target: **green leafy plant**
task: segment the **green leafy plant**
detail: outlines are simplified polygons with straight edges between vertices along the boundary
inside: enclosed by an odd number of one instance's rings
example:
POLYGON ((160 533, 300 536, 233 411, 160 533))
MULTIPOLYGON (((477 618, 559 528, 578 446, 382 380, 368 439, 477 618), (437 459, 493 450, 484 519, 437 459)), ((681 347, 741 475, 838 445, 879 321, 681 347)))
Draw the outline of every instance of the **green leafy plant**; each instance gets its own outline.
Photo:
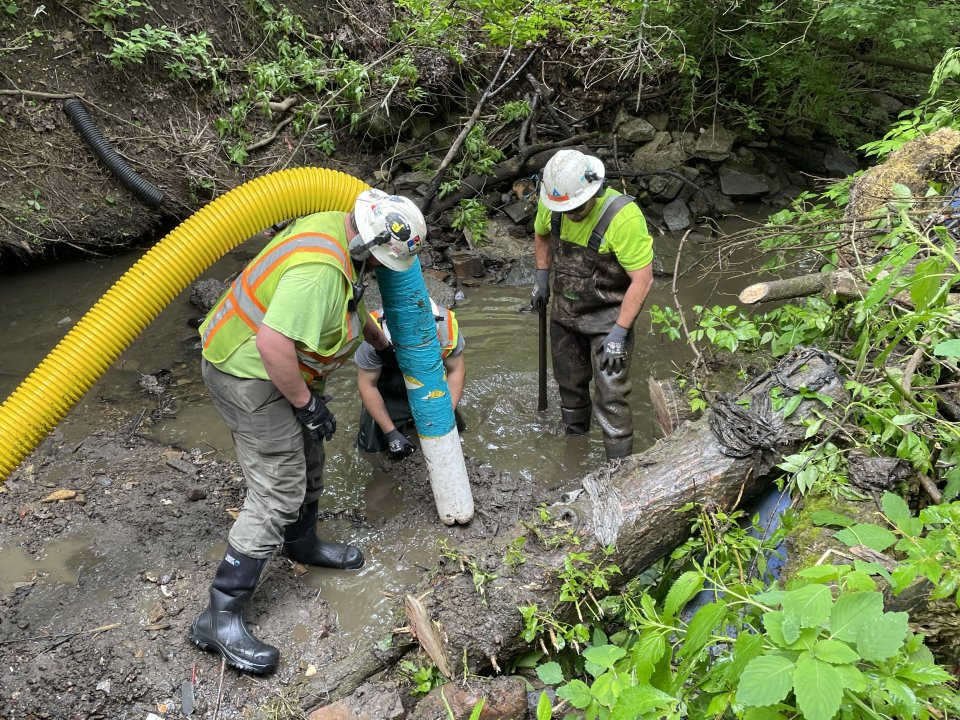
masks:
POLYGON ((87 14, 87 21, 103 30, 108 36, 114 35, 115 23, 118 19, 132 20, 137 18, 139 8, 150 8, 138 0, 97 0, 87 14))
POLYGON ((454 177, 442 183, 439 189, 439 196, 443 197, 459 188, 461 179, 472 172, 482 175, 491 175, 494 170, 494 166, 505 157, 502 151, 490 143, 486 135, 486 127, 484 123, 478 122, 473 125, 465 138, 460 150, 460 160, 451 167, 454 177))
MULTIPOLYGON (((594 590, 608 591, 610 587, 609 583, 612 576, 621 574, 620 568, 614 564, 606 562, 595 562, 588 553, 568 553, 564 559, 563 568, 559 573, 559 578, 562 582, 559 601, 572 604, 580 621, 584 622, 583 606, 587 606, 590 612, 598 618, 603 616, 603 608, 593 594, 594 590)), ((614 547, 604 547, 603 552, 606 558, 614 553, 614 547)))
POLYGON ((857 522, 839 513, 814 514, 812 520, 823 525, 839 525, 842 529, 834 533, 834 538, 849 546, 863 545, 881 553, 892 548, 898 553, 898 561, 895 569, 891 571, 876 563, 862 567, 883 577, 890 585, 894 593, 898 594, 924 577, 932 583, 931 598, 940 599, 954 595, 956 604, 960 607, 960 503, 939 504, 923 508, 917 517, 913 515, 903 498, 886 491, 882 497, 884 524, 857 522))
POLYGON ((313 143, 314 148, 328 156, 332 156, 336 151, 336 145, 332 134, 328 131, 324 130, 317 136, 313 143))
POLYGON ((47 207, 40 201, 41 195, 41 191, 35 187, 32 192, 31 197, 26 200, 27 207, 35 212, 43 212, 47 207))
POLYGON ((226 69, 226 60, 214 56, 212 42, 206 32, 194 33, 185 36, 165 26, 156 27, 146 24, 133 30, 112 34, 112 48, 104 57, 112 66, 120 70, 130 65, 143 65, 148 56, 154 55, 164 58, 164 67, 172 78, 184 80, 208 80, 219 86, 219 79, 226 69))
POLYGON ((951 47, 944 54, 933 73, 927 95, 917 108, 902 112, 899 120, 887 134, 880 140, 865 143, 860 149, 870 156, 885 157, 915 138, 931 134, 942 127, 960 128, 960 94, 956 89, 956 78, 960 77, 960 47, 951 47))
POLYGON ((470 28, 480 28, 479 41, 486 45, 505 47, 510 44, 518 45, 543 39, 553 30, 559 30, 571 36, 577 36, 588 28, 602 27, 611 14, 605 3, 583 2, 574 8, 557 0, 536 0, 530 3, 519 0, 470 0, 452 5, 439 5, 428 0, 400 0, 397 4, 404 12, 392 28, 392 37, 409 36, 413 41, 440 49, 456 60, 462 62, 464 58, 464 48, 470 37, 470 28))
POLYGON ((746 663, 736 685, 736 700, 749 707, 772 707, 782 711, 799 710, 808 720, 829 720, 842 710, 853 717, 925 717, 925 703, 936 700, 936 687, 951 682, 950 674, 935 665, 920 636, 909 632, 906 613, 884 611, 882 593, 874 591, 838 591, 836 598, 827 585, 811 584, 789 591, 776 591, 755 596, 754 601, 770 603, 770 609, 762 609, 763 644, 758 654, 746 663))
POLYGON ((482 245, 487 236, 488 220, 485 207, 481 201, 472 198, 461 200, 453 211, 451 222, 452 227, 458 230, 469 232, 475 245, 482 245))
MULTIPOLYGON (((675 552, 652 588, 634 580, 617 601, 609 603, 603 627, 623 627, 609 636, 598 624, 580 631, 588 637, 575 658, 559 650, 555 660, 544 649, 536 671, 542 682, 556 687, 556 696, 589 718, 648 718, 733 717, 751 719, 796 717, 810 720, 950 717, 960 706, 952 676, 935 662, 922 637, 909 631, 906 613, 887 612, 872 576, 875 564, 819 565, 800 571, 789 587, 765 589, 761 560, 783 536, 781 532, 755 534, 741 512, 730 514, 700 512, 687 545, 675 552)), ((904 507, 886 497, 886 511, 912 532, 921 531, 904 507)), ((946 524, 956 509, 930 517, 946 524)), ((543 613, 535 614, 544 629, 543 613)))
POLYGON ((546 548, 554 548, 564 545, 575 547, 580 546, 580 538, 571 528, 569 522, 561 518, 552 517, 548 508, 542 506, 537 509, 536 516, 531 520, 521 520, 519 524, 530 533, 546 548))
MULTIPOLYGON (((743 347, 748 350, 755 350, 762 344, 760 330, 756 321, 743 314, 734 306, 722 307, 718 306, 708 307, 696 305, 693 309, 697 319, 697 325, 690 333, 690 339, 694 342, 708 341, 713 347, 733 352, 743 347)), ((651 326, 672 340, 680 340, 682 327, 680 315, 675 309, 667 307, 652 306, 650 310, 651 326)))
POLYGON ((737 350, 741 344, 752 343, 760 339, 760 334, 754 322, 739 312, 736 306, 721 307, 717 306, 709 308, 697 305, 693 307, 699 318, 699 326, 691 332, 691 339, 696 342, 705 338, 718 347, 732 352, 737 350))
POLYGON ((497 113, 497 117, 504 122, 514 122, 523 120, 530 116, 532 109, 529 102, 525 100, 508 101, 498 108, 497 113))
POLYGON ((509 545, 506 552, 504 563, 508 568, 514 568, 525 563, 526 559, 523 550, 526 543, 526 536, 520 535, 513 540, 509 545))
POLYGON ((400 671, 408 677, 413 685, 410 693, 415 696, 427 695, 433 688, 441 686, 447 682, 435 665, 419 665, 409 660, 401 660, 399 665, 400 671))

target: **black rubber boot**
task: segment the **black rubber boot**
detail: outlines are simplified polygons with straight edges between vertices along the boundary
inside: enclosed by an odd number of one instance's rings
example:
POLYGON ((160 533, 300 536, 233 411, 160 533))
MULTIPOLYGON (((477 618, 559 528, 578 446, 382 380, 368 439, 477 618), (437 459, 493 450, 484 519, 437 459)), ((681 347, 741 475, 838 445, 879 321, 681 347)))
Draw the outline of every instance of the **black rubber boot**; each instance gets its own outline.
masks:
POLYGON ((279 652, 277 648, 262 642, 251 634, 243 619, 243 610, 251 598, 266 560, 253 558, 243 555, 228 545, 226 555, 220 564, 210 589, 210 604, 193 623, 189 638, 202 649, 216 652, 223 656, 228 664, 241 670, 259 674, 266 674, 275 671, 279 658, 279 652))
POLYGON ((609 460, 625 458, 633 453, 633 436, 625 438, 618 438, 614 439, 605 437, 604 442, 606 457, 609 460))
POLYGON ((587 407, 572 409, 561 407, 561 416, 566 428, 566 434, 571 435, 584 435, 588 433, 591 425, 592 411, 592 407, 588 405, 587 407))
POLYGON ((298 519, 284 530, 284 552, 290 559, 304 564, 339 569, 358 569, 364 564, 364 557, 361 551, 353 545, 321 541, 317 538, 316 527, 318 516, 318 500, 301 506, 298 519))

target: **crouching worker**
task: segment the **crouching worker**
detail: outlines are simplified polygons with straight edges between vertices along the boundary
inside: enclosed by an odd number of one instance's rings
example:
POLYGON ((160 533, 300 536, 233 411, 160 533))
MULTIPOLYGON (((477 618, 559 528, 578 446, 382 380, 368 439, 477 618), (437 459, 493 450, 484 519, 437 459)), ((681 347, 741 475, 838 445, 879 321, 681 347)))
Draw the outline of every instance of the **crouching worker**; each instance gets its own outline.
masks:
POLYGON ((321 212, 299 219, 277 235, 241 273, 201 325, 203 377, 216 407, 231 432, 247 488, 243 506, 229 533, 227 548, 209 590, 209 605, 192 624, 190 639, 202 649, 218 652, 235 668, 255 673, 271 673, 279 663, 278 649, 255 638, 244 623, 243 611, 251 599, 266 561, 278 548, 296 562, 339 569, 355 569, 364 565, 363 553, 353 545, 317 538, 318 501, 323 489, 324 440, 330 441, 336 429, 336 419, 322 394, 326 376, 351 356, 362 337, 382 350, 389 343, 376 325, 368 322, 362 299, 362 278, 365 268, 383 266, 400 272, 410 268, 427 232, 423 216, 411 200, 368 189, 359 195, 351 212, 321 212))
MULTIPOLYGON (((406 435, 413 430, 413 418, 404 380, 392 344, 378 351, 369 342, 363 342, 353 357, 358 367, 358 387, 362 402, 357 443, 359 449, 365 452, 376 453, 388 450, 392 459, 402 459, 414 452, 414 446, 406 435)), ((458 432, 465 430, 465 424, 457 408, 463 392, 466 374, 463 352, 465 343, 453 311, 442 308, 431 299, 431 307, 436 323, 448 388, 454 409, 458 432)), ((382 309, 370 314, 381 328, 386 338, 390 339, 389 328, 382 309)))

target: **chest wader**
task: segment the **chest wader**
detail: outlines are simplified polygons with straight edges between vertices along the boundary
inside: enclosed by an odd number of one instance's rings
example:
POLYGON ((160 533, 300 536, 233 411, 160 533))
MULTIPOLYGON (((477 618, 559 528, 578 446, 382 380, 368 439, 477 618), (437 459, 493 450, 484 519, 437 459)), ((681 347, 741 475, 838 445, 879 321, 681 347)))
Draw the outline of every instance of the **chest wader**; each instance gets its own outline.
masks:
POLYGON ((632 452, 633 422, 628 397, 632 389, 629 378, 629 367, 634 341, 632 328, 626 341, 627 359, 622 370, 611 375, 598 369, 602 341, 617 320, 630 278, 613 253, 600 253, 599 249, 611 221, 619 211, 633 200, 629 195, 614 195, 606 199, 586 247, 560 240, 560 213, 554 213, 551 220, 553 284, 551 322, 551 343, 554 374, 559 386, 561 398, 561 414, 568 434, 577 435, 588 433, 593 414, 602 430, 607 459, 624 457, 632 452), (596 397, 591 401, 589 384, 593 378, 596 397))

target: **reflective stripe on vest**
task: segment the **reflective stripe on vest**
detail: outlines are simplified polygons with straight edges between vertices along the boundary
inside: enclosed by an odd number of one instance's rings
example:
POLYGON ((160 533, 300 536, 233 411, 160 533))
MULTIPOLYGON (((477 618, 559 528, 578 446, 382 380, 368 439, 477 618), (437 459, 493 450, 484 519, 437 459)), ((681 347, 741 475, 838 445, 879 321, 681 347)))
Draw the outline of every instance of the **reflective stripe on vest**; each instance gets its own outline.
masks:
MULTIPOLYGON (((241 275, 237 277, 211 313, 202 336, 203 347, 207 348, 217 334, 232 317, 242 321, 253 334, 257 333, 266 313, 269 298, 260 298, 257 294, 261 286, 271 274, 282 268, 295 252, 304 253, 315 253, 333 258, 348 282, 352 279, 352 265, 346 249, 332 237, 316 233, 308 232, 292 236, 270 248, 244 269, 241 275)), ((350 341, 359 337, 362 331, 362 322, 358 314, 348 309, 343 322, 347 332, 337 351, 330 354, 322 354, 296 347, 301 371, 313 378, 328 374, 345 362, 353 354, 354 346, 350 341)))
MULTIPOLYGON (((440 315, 435 315, 434 318, 437 325, 437 333, 442 352, 442 357, 446 359, 457 346, 459 338, 458 329, 459 326, 453 311, 443 308, 438 305, 440 315)), ((383 309, 370 312, 371 318, 383 329, 384 325, 383 316, 383 309)))

